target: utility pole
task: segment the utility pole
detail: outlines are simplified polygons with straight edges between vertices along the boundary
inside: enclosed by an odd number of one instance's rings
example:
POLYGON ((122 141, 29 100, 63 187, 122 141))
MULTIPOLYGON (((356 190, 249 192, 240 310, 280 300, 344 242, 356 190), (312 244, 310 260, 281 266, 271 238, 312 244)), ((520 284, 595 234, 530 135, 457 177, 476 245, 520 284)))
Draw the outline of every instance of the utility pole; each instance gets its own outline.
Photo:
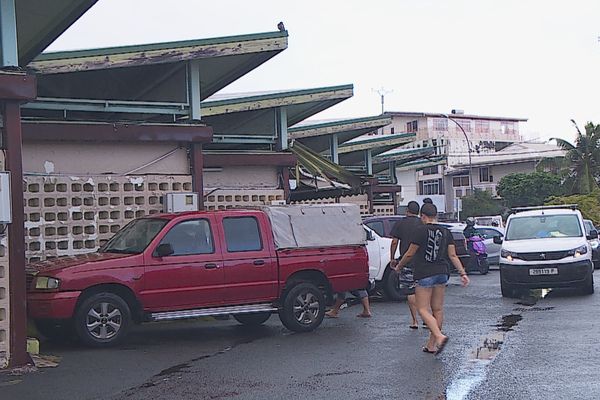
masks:
POLYGON ((393 92, 393 90, 389 90, 384 88, 384 87, 379 88, 381 89, 372 89, 372 91, 376 93, 380 96, 381 104, 381 113, 383 116, 385 107, 384 108, 385 100, 385 95, 389 94, 393 92))
MULTIPOLYGON (((372 92, 373 92, 377 93, 380 97, 381 105, 381 115, 385 114, 384 113, 385 107, 385 95, 393 92, 393 90, 384 89, 383 85, 380 89, 373 89, 372 87, 372 92)), ((384 133, 384 129, 382 126, 380 134, 383 135, 384 133)))

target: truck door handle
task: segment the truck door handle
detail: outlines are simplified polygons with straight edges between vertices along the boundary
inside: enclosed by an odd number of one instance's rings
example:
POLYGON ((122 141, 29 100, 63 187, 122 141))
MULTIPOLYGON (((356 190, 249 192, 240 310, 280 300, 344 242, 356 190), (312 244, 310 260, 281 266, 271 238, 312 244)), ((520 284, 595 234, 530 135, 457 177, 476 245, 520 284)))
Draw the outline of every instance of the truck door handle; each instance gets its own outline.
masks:
POLYGON ((214 269, 218 268, 218 265, 214 263, 209 263, 204 265, 205 269, 214 269))
POLYGON ((253 263, 254 265, 259 266, 264 265, 265 263, 265 261, 263 260, 255 260, 253 263))

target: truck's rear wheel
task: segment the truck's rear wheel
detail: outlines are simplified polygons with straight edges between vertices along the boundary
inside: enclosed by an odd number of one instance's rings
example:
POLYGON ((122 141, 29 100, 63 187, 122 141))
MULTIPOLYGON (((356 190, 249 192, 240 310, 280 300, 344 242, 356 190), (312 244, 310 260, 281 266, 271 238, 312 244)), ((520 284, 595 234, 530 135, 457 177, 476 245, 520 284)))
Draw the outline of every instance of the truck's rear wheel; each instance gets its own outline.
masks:
POLYGON ((267 321, 270 318, 271 314, 270 312, 257 312, 259 313, 237 314, 232 316, 240 323, 245 325, 254 326, 260 325, 267 321))
POLYGON ((283 300, 283 306, 280 310, 279 315, 284 326, 289 329, 296 332, 308 332, 317 328, 321 323, 324 317, 325 299, 323 294, 316 285, 308 282, 303 282, 297 284, 288 290, 283 300))
POLYGON ((83 301, 77 309, 75 319, 75 328, 78 336, 83 343, 90 346, 102 347, 115 345, 125 337, 131 325, 131 313, 128 304, 119 296, 113 293, 102 292, 93 295, 83 301))
POLYGON ((388 300, 397 301, 402 300, 406 297, 403 293, 399 286, 399 277, 397 272, 391 269, 389 269, 385 277, 385 280, 383 286, 384 292, 388 300))

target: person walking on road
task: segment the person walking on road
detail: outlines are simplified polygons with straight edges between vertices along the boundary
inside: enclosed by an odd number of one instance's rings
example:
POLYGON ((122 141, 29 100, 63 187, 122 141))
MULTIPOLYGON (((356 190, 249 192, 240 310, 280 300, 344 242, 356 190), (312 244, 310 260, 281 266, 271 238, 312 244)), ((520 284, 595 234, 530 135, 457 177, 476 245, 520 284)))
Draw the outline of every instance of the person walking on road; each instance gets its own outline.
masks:
MULTIPOLYGON (((406 213, 406 217, 397 222, 390 233, 393 239, 390 248, 391 266, 393 269, 400 259, 407 251, 411 243, 411 239, 422 225, 421 219, 419 217, 419 204, 414 201, 410 201, 407 206, 406 213), (398 244, 400 244, 400 258, 396 260, 395 255, 398 248, 398 244)), ((417 312, 415 293, 415 288, 416 284, 413 277, 413 271, 411 265, 407 265, 399 272, 399 282, 408 287, 408 295, 407 300, 411 316, 411 324, 408 326, 412 329, 418 329, 417 312)))
POLYGON ((429 339, 422 350, 427 353, 438 354, 443 351, 448 341, 448 337, 442 333, 444 314, 443 309, 445 290, 449 277, 447 261, 450 261, 459 272, 462 285, 467 286, 470 281, 457 255, 452 235, 448 229, 437 224, 437 207, 432 204, 424 204, 421 208, 421 218, 424 225, 420 227, 412 239, 409 248, 395 268, 398 272, 408 264, 412 262, 414 278, 416 282, 416 302, 418 311, 430 331, 429 339))
POLYGON ((369 318, 372 316, 370 308, 369 299, 367 290, 361 289, 363 290, 357 290, 350 292, 336 293, 336 301, 332 309, 325 313, 326 316, 330 318, 337 318, 342 305, 350 298, 353 296, 360 299, 361 303, 363 307, 363 311, 356 317, 363 318, 369 318))

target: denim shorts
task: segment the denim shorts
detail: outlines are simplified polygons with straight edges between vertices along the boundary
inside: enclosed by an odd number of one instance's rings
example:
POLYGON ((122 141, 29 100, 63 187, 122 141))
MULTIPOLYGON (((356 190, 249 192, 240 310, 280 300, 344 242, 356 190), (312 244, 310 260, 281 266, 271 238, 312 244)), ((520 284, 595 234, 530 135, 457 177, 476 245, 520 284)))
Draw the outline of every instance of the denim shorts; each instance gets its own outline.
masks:
POLYGON ((448 275, 444 274, 440 274, 432 276, 416 280, 417 287, 430 288, 432 288, 436 286, 447 285, 448 281, 448 275))

